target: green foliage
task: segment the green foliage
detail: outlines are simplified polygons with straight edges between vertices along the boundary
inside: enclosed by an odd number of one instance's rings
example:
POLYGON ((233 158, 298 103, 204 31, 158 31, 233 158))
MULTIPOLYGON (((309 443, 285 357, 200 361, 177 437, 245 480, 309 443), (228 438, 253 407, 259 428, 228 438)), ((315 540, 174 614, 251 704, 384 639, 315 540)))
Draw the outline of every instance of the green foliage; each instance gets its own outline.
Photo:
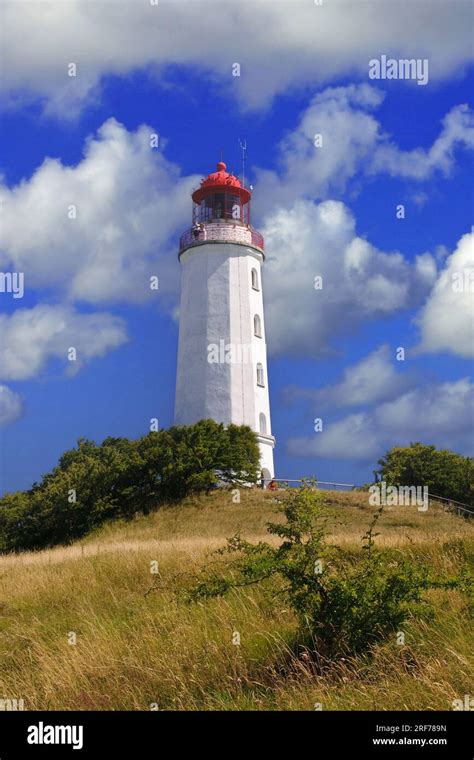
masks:
POLYGON ((31 532, 33 532, 34 521, 31 508, 31 502, 29 494, 22 492, 4 494, 0 502, 1 506, 0 511, 0 551, 6 551, 17 548, 17 544, 18 526, 29 526, 31 532))
POLYGON ((193 425, 154 432, 134 441, 123 438, 106 438, 101 445, 81 438, 75 448, 64 453, 57 466, 29 491, 5 495, 0 501, 0 551, 9 551, 42 548, 73 541, 108 519, 132 517, 137 512, 145 513, 164 502, 177 501, 189 495, 208 491, 220 482, 226 484, 248 482, 256 482, 259 468, 259 450, 255 435, 249 427, 224 426, 211 420, 204 420, 193 425))
POLYGON ((307 484, 302 488, 289 493, 281 508, 286 521, 267 524, 268 532, 282 540, 277 547, 264 542, 252 544, 235 535, 219 553, 234 555, 234 561, 224 570, 205 568, 204 579, 194 584, 189 596, 193 600, 223 595, 230 590, 272 579, 282 585, 276 593, 285 594, 299 621, 299 639, 320 655, 333 658, 360 651, 398 629, 420 602, 422 592, 431 587, 443 588, 462 587, 455 579, 430 581, 426 571, 396 553, 376 549, 374 529, 383 509, 376 513, 363 539, 362 559, 348 561, 337 547, 325 543, 327 517, 323 494, 307 484))
POLYGON ((470 505, 474 503, 474 459, 457 454, 448 450, 437 450, 435 446, 418 443, 413 443, 408 447, 394 447, 386 453, 384 457, 379 460, 380 469, 375 472, 378 477, 389 485, 398 486, 428 486, 429 493, 446 498, 451 499, 470 505))
POLYGON ((249 427, 230 425, 227 428, 211 420, 205 420, 191 426, 175 427, 157 434, 150 434, 141 440, 139 447, 145 464, 145 470, 147 474, 157 478, 160 485, 160 498, 165 501, 179 500, 191 493, 208 491, 220 481, 228 484, 233 483, 256 482, 259 470, 259 450, 255 435, 249 427))

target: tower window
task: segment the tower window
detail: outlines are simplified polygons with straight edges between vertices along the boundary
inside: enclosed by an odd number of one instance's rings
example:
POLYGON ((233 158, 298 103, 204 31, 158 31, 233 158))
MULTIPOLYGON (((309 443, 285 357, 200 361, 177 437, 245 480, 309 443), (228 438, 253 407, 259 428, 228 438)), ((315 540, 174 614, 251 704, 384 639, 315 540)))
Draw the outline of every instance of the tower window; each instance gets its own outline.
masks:
POLYGON ((260 413, 259 418, 259 427, 260 433, 265 434, 267 434, 267 428, 266 417, 264 413, 260 413))
POLYGON ((254 335, 257 337, 261 338, 262 336, 261 321, 260 317, 257 313, 254 317, 254 335))
POLYGON ((259 281, 257 269, 253 268, 252 267, 251 274, 251 282, 252 288, 258 291, 260 289, 259 286, 259 281))
POLYGON ((261 387, 264 387, 264 375, 263 366, 260 362, 257 365, 257 385, 261 387))

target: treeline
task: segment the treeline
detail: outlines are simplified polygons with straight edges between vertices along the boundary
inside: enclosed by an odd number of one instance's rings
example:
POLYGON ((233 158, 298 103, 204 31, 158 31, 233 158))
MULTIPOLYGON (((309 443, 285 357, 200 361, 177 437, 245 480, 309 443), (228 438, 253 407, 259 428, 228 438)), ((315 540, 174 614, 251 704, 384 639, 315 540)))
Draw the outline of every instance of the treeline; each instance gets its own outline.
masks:
POLYGON ((147 513, 161 504, 180 500, 189 495, 208 491, 219 483, 256 482, 259 472, 259 452, 256 436, 249 427, 230 425, 226 427, 211 420, 203 420, 194 425, 153 432, 137 440, 108 437, 100 446, 91 440, 79 439, 77 447, 64 453, 55 468, 29 490, 7 494, 0 499, 0 551, 4 552, 44 548, 72 542, 106 521, 115 518, 130 518, 137 513, 147 513))
POLYGON ((401 486, 426 486, 430 494, 461 502, 473 507, 474 499, 474 460, 469 457, 464 457, 454 452, 447 450, 440 450, 432 445, 427 445, 417 442, 407 447, 394 447, 379 460, 379 469, 375 472, 376 480, 385 481, 388 485, 401 486))

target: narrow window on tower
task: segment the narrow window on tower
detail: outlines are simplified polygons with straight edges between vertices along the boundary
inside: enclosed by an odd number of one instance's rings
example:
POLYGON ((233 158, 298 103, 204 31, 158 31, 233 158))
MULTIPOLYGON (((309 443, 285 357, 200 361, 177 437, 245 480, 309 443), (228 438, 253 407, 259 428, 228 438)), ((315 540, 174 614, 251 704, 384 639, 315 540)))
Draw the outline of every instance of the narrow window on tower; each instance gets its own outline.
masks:
POLYGON ((262 337, 261 324, 261 320, 259 315, 255 315, 254 318, 254 334, 255 336, 260 338, 262 337))
POLYGON ((267 430, 266 417, 264 413, 260 413, 259 418, 259 429, 261 434, 267 434, 267 430))
POLYGON ((256 269, 252 267, 251 274, 251 280, 252 288, 258 291, 259 289, 258 273, 256 269))
POLYGON ((257 385, 261 387, 264 387, 264 375, 263 366, 260 362, 257 365, 257 385))

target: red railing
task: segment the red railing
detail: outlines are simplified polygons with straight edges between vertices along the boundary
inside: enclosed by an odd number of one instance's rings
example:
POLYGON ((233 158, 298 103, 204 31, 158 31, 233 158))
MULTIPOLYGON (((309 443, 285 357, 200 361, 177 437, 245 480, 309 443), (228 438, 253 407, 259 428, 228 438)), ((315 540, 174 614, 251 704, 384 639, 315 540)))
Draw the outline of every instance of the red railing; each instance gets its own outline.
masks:
POLYGON ((190 247, 208 242, 227 242, 254 246, 263 251, 264 247, 264 241, 263 236, 249 225, 221 223, 212 223, 204 224, 200 230, 193 228, 189 229, 180 237, 179 246, 180 252, 185 249, 190 247))
POLYGON ((263 250, 264 250, 264 239, 262 235, 257 231, 251 227, 250 226, 251 233, 252 245, 253 245, 263 250))

